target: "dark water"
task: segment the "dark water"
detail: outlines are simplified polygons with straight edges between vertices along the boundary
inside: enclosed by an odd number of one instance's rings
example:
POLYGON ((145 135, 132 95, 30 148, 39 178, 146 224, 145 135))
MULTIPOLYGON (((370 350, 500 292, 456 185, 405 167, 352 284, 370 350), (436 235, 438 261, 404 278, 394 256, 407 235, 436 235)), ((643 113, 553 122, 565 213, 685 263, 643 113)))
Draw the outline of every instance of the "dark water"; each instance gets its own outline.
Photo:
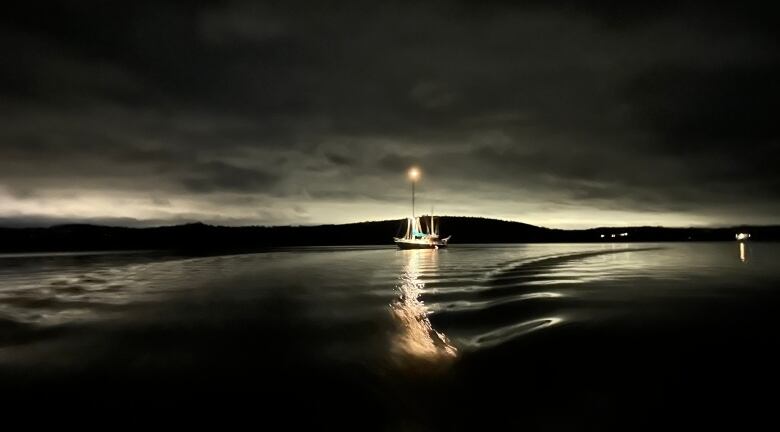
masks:
POLYGON ((692 243, 674 244, 459 246, 439 251, 399 251, 389 248, 311 248, 242 255, 192 258, 158 253, 0 255, 0 403, 8 410, 24 407, 91 418, 100 413, 124 424, 160 417, 176 424, 214 422, 224 426, 248 423, 258 429, 295 428, 385 430, 625 430, 734 425, 743 429, 773 417, 778 401, 778 313, 780 309, 780 243, 692 243))

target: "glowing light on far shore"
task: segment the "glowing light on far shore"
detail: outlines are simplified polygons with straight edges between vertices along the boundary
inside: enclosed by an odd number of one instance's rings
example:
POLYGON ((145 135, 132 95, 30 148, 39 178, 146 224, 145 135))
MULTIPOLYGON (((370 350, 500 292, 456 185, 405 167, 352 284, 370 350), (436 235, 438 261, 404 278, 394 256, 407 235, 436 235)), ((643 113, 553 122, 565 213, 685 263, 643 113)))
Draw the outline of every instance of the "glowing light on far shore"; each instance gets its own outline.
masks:
POLYGON ((408 174, 409 178, 413 181, 417 181, 419 179, 420 175, 420 171, 417 167, 413 167, 409 169, 408 174))

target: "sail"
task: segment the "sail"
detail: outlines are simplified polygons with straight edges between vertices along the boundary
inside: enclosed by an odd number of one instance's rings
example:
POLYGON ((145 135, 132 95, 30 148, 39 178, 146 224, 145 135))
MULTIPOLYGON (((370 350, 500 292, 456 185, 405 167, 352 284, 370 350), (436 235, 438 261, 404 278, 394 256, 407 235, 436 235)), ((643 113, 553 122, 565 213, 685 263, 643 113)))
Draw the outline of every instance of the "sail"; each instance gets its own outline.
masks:
POLYGON ((425 235, 422 228, 419 217, 415 217, 417 218, 414 218, 413 227, 413 236, 416 237, 420 237, 425 235))

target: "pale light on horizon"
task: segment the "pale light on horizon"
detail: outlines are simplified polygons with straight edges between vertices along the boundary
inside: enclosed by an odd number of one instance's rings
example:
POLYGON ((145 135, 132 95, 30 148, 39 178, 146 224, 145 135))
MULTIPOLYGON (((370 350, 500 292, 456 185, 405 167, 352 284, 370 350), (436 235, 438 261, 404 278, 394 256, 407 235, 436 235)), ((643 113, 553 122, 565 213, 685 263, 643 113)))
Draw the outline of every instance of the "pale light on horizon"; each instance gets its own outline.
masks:
MULTIPOLYGON (((151 194, 135 191, 115 190, 110 192, 99 190, 81 191, 68 189, 44 190, 31 197, 16 196, 0 187, 0 219, 32 220, 44 218, 53 222, 74 222, 146 225, 174 224, 199 221, 206 223, 229 225, 308 225, 350 223, 377 220, 402 219, 408 215, 407 192, 399 185, 399 193, 392 199, 347 200, 343 199, 322 199, 240 194, 201 195, 160 193, 166 200, 160 201, 151 194)), ((746 220, 734 214, 725 219, 720 212, 717 219, 686 212, 638 212, 627 210, 601 209, 585 205, 575 208, 569 205, 552 205, 543 201, 535 202, 535 197, 520 197, 513 201, 494 201, 430 187, 417 192, 417 199, 423 210, 435 205, 437 214, 443 216, 483 217, 527 223, 550 228, 577 229, 612 226, 638 226, 701 227, 746 224, 771 224, 773 220, 754 217, 746 220)))

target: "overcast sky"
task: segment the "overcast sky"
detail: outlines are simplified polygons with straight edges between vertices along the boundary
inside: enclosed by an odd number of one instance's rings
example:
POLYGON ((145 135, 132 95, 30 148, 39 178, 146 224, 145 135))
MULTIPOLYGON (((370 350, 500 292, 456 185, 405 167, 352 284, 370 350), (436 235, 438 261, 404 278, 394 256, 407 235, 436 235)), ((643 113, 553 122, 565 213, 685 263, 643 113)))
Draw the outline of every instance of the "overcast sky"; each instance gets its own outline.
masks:
POLYGON ((667 1, 625 6, 623 1, 413 2, 147 2, 74 1, 32 2, 6 8, 0 19, 0 225, 82 221, 138 225, 200 221, 223 224, 311 224, 399 218, 410 213, 410 186, 404 173, 411 164, 421 167, 417 212, 502 218, 551 227, 579 227, 644 224, 677 226, 780 223, 779 34, 776 14, 748 1, 734 3, 667 1))

